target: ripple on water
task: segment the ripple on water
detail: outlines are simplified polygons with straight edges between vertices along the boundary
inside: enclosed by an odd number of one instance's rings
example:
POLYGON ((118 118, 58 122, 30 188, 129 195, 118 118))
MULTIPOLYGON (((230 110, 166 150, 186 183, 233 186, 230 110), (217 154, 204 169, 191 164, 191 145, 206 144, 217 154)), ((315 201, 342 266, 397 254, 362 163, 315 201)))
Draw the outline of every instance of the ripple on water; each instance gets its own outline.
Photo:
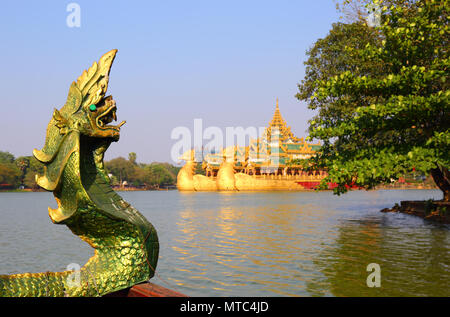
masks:
MULTIPOLYGON (((432 296, 450 296, 448 281, 450 277, 450 241, 449 226, 431 224, 419 218, 397 213, 379 213, 380 209, 391 206, 399 200, 440 198, 438 191, 404 191, 391 190, 373 192, 357 191, 338 197, 326 192, 232 193, 180 193, 176 191, 160 192, 126 192, 120 194, 148 218, 157 229, 161 245, 159 262, 155 282, 193 296, 432 296), (366 287, 367 269, 369 263, 379 263, 381 268, 382 287, 378 289, 366 287)), ((69 232, 66 227, 50 224, 47 213, 47 206, 54 206, 53 198, 48 193, 1 193, 0 215, 0 274, 33 271, 62 270, 70 263, 84 263, 92 254, 92 249, 69 232)))

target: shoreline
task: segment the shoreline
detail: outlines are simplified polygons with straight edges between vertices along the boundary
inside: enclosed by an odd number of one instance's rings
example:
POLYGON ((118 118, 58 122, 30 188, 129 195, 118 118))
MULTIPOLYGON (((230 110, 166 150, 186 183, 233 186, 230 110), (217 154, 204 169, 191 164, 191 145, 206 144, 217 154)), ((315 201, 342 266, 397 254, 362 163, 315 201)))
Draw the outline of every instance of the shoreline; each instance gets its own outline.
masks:
MULTIPOLYGON (((374 188, 366 191, 389 190, 409 190, 413 189, 418 190, 437 190, 440 188, 433 186, 412 186, 405 186, 394 187, 390 186, 379 186, 374 188)), ((112 187, 113 190, 118 192, 129 191, 166 191, 179 190, 176 187, 172 188, 146 189, 142 188, 135 188, 131 187, 127 188, 118 188, 112 187)), ((43 189, 30 189, 1 189, 0 193, 5 192, 48 192, 43 189)), ((285 190, 248 190, 248 192, 268 192, 287 191, 285 190)), ((291 192, 312 192, 317 191, 314 189, 304 189, 300 190, 287 190, 291 192)), ((322 191, 332 191, 332 189, 328 189, 326 190, 319 190, 322 191)), ((364 189, 355 189, 350 191, 362 190, 366 190, 364 189)), ((238 192, 247 192, 247 191, 235 191, 238 192)), ((203 192, 202 190, 197 192, 203 192)))
POLYGON ((398 212, 407 214, 415 216, 431 221, 446 224, 450 224, 450 202, 427 200, 422 201, 401 201, 400 205, 396 204, 391 208, 385 208, 379 211, 385 213, 394 212, 398 212))
MULTIPOLYGON (((125 191, 166 191, 177 190, 177 188, 163 189, 149 189, 129 188, 125 188, 121 189, 113 188, 113 190, 118 192, 125 191)), ((15 192, 19 193, 34 192, 49 192, 43 189, 39 189, 35 190, 31 189, 3 189, 5 190, 0 190, 0 193, 7 192, 15 192)))

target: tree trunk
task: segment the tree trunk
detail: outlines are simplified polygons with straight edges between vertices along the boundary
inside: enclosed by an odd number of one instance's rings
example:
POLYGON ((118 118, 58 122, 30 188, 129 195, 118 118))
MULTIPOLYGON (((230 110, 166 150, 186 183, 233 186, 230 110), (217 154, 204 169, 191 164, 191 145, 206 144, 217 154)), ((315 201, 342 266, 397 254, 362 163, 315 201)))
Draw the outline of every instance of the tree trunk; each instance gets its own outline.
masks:
POLYGON ((449 178, 450 174, 448 169, 444 167, 443 166, 442 171, 438 166, 437 168, 431 169, 431 177, 432 175, 434 181, 438 187, 442 190, 443 194, 443 200, 446 201, 450 201, 450 185, 449 178))

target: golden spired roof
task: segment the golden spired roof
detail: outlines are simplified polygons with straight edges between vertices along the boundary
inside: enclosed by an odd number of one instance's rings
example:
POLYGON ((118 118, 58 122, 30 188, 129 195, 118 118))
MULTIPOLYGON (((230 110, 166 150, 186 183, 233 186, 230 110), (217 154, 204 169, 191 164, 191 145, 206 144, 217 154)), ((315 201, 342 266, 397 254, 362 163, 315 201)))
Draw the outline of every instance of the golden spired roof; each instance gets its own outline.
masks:
POLYGON ((276 107, 275 112, 271 121, 269 124, 268 128, 266 128, 266 135, 269 139, 272 134, 272 129, 274 128, 278 128, 279 132, 279 137, 281 141, 288 141, 289 139, 293 141, 294 142, 298 142, 302 140, 296 137, 295 137, 291 131, 290 127, 287 126, 286 122, 283 118, 280 111, 278 103, 278 97, 276 100, 276 107))
POLYGON ((278 102, 278 97, 276 100, 276 107, 274 115, 272 119, 272 120, 269 125, 272 126, 281 126, 286 125, 285 121, 282 117, 280 112, 278 102))

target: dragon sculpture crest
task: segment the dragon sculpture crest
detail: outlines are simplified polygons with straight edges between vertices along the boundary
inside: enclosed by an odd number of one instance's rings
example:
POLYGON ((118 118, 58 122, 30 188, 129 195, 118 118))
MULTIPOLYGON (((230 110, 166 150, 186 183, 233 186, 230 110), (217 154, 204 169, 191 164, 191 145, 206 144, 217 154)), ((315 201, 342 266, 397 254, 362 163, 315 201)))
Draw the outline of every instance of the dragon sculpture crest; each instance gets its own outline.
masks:
POLYGON ((149 221, 111 189, 103 163, 104 154, 111 143, 119 140, 120 130, 125 121, 116 126, 108 124, 116 119, 116 105, 111 96, 105 96, 107 89, 110 69, 118 50, 112 50, 104 55, 77 79, 70 87, 66 103, 60 110, 55 109, 48 125, 45 144, 42 150, 34 149, 33 154, 44 166, 44 175, 36 176, 37 184, 48 191, 52 191, 58 205, 57 209, 49 208, 49 214, 53 223, 66 225, 75 234, 95 249, 94 256, 77 272, 72 271, 0 275, 0 296, 100 296, 147 281, 154 275, 159 253, 159 245, 156 231, 149 221), (78 274, 78 283, 73 283, 73 273, 78 274))

